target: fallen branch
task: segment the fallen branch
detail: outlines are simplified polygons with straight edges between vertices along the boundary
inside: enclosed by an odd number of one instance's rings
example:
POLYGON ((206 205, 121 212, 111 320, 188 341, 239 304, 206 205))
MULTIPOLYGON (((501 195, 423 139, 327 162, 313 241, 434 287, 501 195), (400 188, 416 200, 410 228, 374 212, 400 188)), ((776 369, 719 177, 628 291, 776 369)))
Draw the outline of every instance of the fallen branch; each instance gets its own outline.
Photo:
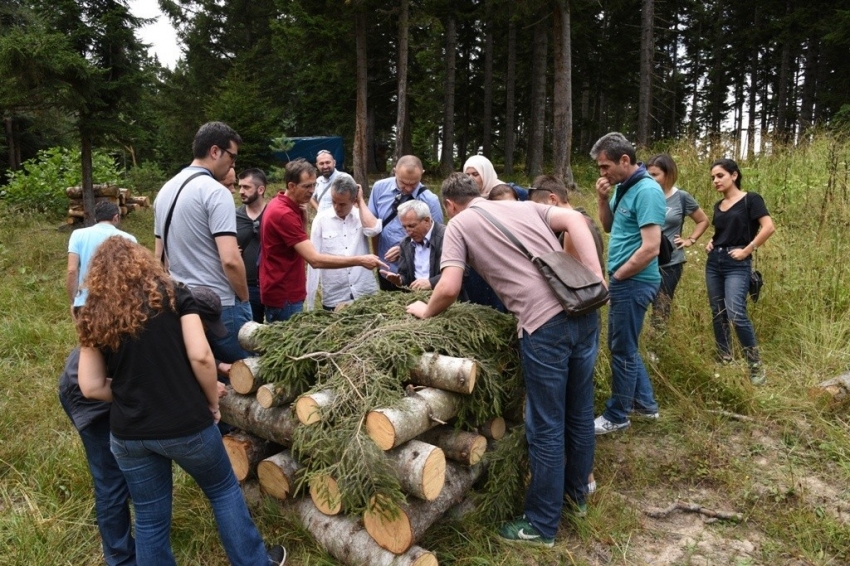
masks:
POLYGON ((743 514, 735 512, 716 511, 693 503, 688 503, 677 501, 662 509, 656 508, 644 509, 643 513, 648 516, 654 518, 665 518, 676 510, 692 513, 697 513, 714 519, 723 520, 727 520, 740 523, 743 519, 743 514))
POLYGON ((745 422, 757 422, 754 418, 744 415, 723 410, 708 410, 709 413, 714 414, 720 415, 728 418, 745 422))

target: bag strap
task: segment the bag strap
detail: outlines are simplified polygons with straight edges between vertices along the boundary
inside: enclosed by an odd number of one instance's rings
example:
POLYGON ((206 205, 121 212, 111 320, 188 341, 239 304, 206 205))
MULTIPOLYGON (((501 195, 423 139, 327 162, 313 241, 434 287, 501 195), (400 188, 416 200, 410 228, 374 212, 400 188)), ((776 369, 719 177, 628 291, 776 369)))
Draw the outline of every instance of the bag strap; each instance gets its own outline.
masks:
POLYGON ((332 183, 329 178, 329 181, 326 186, 322 192, 316 200, 316 202, 320 204, 323 197, 331 187, 332 183))
MULTIPOLYGON (((382 225, 385 226, 394 219, 396 218, 398 211, 396 206, 395 210, 391 210, 389 215, 384 219, 382 221, 382 225)), ((422 185, 412 197, 412 198, 408 200, 417 200, 418 198, 427 187, 422 185)), ((399 205, 403 203, 400 202, 399 205)))
POLYGON ((165 265, 167 254, 167 238, 176 203, 183 189, 189 182, 197 177, 204 175, 212 175, 208 172, 197 172, 186 179, 177 191, 168 211, 164 224, 162 240, 163 240, 163 252, 161 259, 162 264, 165 265))
POLYGON ((518 239, 501 223, 487 211, 476 206, 473 206, 469 209, 473 209, 481 215, 504 234, 530 261, 535 258, 518 239))
MULTIPOLYGON (((751 227, 752 223, 750 216, 750 209, 749 202, 748 198, 749 192, 747 192, 744 197, 746 213, 747 213, 747 222, 748 234, 750 242, 752 242, 754 238, 751 227)), ((752 268, 753 270, 756 268, 757 256, 755 248, 752 254, 753 258, 752 268)))
POLYGON ((646 172, 642 177, 636 180, 632 183, 626 186, 626 188, 620 192, 619 189, 615 198, 614 204, 611 208, 612 218, 615 213, 620 202, 627 192, 641 180, 649 178, 653 178, 646 172))

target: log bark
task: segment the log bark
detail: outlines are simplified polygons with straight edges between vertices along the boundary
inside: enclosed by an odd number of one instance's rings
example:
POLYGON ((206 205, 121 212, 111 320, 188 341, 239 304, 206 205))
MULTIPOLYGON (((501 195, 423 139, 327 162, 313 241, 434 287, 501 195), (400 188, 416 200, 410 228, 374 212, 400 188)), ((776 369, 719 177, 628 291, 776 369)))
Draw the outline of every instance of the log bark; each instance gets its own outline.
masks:
POLYGON ((474 388, 478 369, 478 362, 465 358, 458 358, 430 353, 426 353, 421 356, 418 364, 410 373, 410 380, 416 384, 464 394, 471 394, 474 388))
POLYGON ((815 398, 823 396, 827 396, 836 401, 840 401, 850 397, 850 373, 846 373, 837 377, 821 382, 815 387, 809 390, 810 396, 815 398))
POLYGON ((284 450, 261 461, 257 466, 257 475, 263 492, 279 500, 286 500, 293 491, 296 474, 302 467, 298 461, 294 458, 289 450, 284 450))
POLYGON ((280 384, 268 383, 260 386, 256 393, 256 397, 259 404, 264 408, 270 408, 287 404, 295 400, 297 394, 292 390, 280 384))
POLYGON ((471 432, 459 431, 448 425, 443 425, 428 430, 419 436, 418 440, 437 446, 443 450, 446 458, 465 465, 474 465, 480 462, 487 448, 487 439, 482 435, 471 432))
POLYGON ((256 339, 256 331, 264 325, 253 321, 249 321, 241 327, 238 333, 238 340, 241 347, 249 352, 262 353, 262 349, 256 339))
POLYGON ((258 404, 255 398, 237 394, 228 387, 228 394, 219 399, 222 421, 248 432, 284 446, 290 446, 295 427, 300 424, 292 413, 291 406, 287 406, 265 409, 258 404))
POLYGON ((330 390, 325 390, 303 395, 295 402, 295 409, 298 420, 305 425, 315 424, 321 421, 322 417, 322 410, 332 404, 334 397, 334 392, 330 390))
POLYGON ((149 208, 150 204, 149 197, 145 196, 126 196, 126 202, 128 205, 133 204, 143 208, 149 208))
POLYGON ((325 474, 314 476, 309 483, 309 490, 310 498, 318 510, 325 515, 333 516, 338 514, 342 511, 341 495, 341 491, 336 480, 329 475, 325 474))
POLYGON ((223 437, 223 442, 237 480, 241 482, 251 477, 255 477, 257 465, 265 458, 280 451, 282 447, 275 443, 245 432, 232 432, 223 437))
POLYGON ((397 554, 405 553, 424 535, 425 531, 449 509, 464 499, 467 493, 483 472, 483 466, 466 467, 449 461, 446 472, 446 482, 439 497, 432 502, 428 502, 413 500, 402 507, 396 517, 392 519, 378 512, 368 511, 364 513, 364 527, 379 546, 397 554))
MULTIPOLYGON (((120 193, 120 188, 117 186, 105 184, 94 184, 93 187, 94 197, 119 197, 120 193)), ((66 196, 70 199, 83 199, 83 190, 81 186, 75 186, 66 188, 66 196)))
POLYGON ((255 393, 264 383, 261 378, 260 362, 259 358, 254 357, 236 361, 232 364, 229 376, 231 384, 235 392, 245 395, 255 393))
POLYGON ((384 451, 394 448, 412 439, 438 424, 443 424, 457 414, 461 397, 457 394, 431 388, 425 388, 404 399, 397 407, 377 409, 369 412, 366 418, 366 432, 384 451))
POLYGON ((438 497, 443 488, 445 482, 446 456, 441 448, 418 440, 411 440, 403 445, 386 453, 397 473, 403 491, 425 501, 433 501, 438 497))
POLYGON ((360 521, 345 515, 331 517, 321 514, 309 498, 305 498, 297 504, 298 512, 305 527, 327 552, 333 556, 343 564, 350 566, 437 566, 438 562, 433 554, 417 546, 412 547, 402 555, 398 556, 379 547, 364 529, 360 521))
POLYGON ((494 417, 478 427, 478 432, 482 435, 491 440, 499 440, 503 438, 506 432, 507 427, 505 419, 502 417, 494 417))

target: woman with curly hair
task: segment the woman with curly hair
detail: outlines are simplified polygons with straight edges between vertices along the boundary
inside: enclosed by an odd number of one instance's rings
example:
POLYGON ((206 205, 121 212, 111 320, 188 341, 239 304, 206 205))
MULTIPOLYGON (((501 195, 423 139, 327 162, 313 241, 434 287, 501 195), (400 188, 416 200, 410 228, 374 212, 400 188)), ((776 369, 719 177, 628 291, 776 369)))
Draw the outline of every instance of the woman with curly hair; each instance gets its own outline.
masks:
POLYGON ((92 259, 85 282, 89 296, 76 321, 80 343, 79 384, 84 396, 110 402, 111 449, 126 479, 135 511, 137 560, 139 564, 175 565, 169 538, 172 508, 172 460, 190 474, 202 489, 212 505, 223 546, 232 564, 251 566, 283 563, 286 554, 280 545, 267 550, 251 518, 228 459, 216 424, 220 418, 215 365, 195 300, 188 289, 174 283, 150 251, 121 237, 111 237, 103 242, 92 259))

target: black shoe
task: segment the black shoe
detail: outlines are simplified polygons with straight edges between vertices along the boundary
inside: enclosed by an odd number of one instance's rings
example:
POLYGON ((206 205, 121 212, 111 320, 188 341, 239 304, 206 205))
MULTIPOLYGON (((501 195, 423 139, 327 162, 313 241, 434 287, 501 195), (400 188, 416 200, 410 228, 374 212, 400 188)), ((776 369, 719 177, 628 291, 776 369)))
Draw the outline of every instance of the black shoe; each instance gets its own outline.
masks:
POLYGON ((267 553, 269 560, 269 565, 279 566, 283 566, 286 561, 286 551, 284 547, 280 545, 276 545, 268 549, 267 553))

